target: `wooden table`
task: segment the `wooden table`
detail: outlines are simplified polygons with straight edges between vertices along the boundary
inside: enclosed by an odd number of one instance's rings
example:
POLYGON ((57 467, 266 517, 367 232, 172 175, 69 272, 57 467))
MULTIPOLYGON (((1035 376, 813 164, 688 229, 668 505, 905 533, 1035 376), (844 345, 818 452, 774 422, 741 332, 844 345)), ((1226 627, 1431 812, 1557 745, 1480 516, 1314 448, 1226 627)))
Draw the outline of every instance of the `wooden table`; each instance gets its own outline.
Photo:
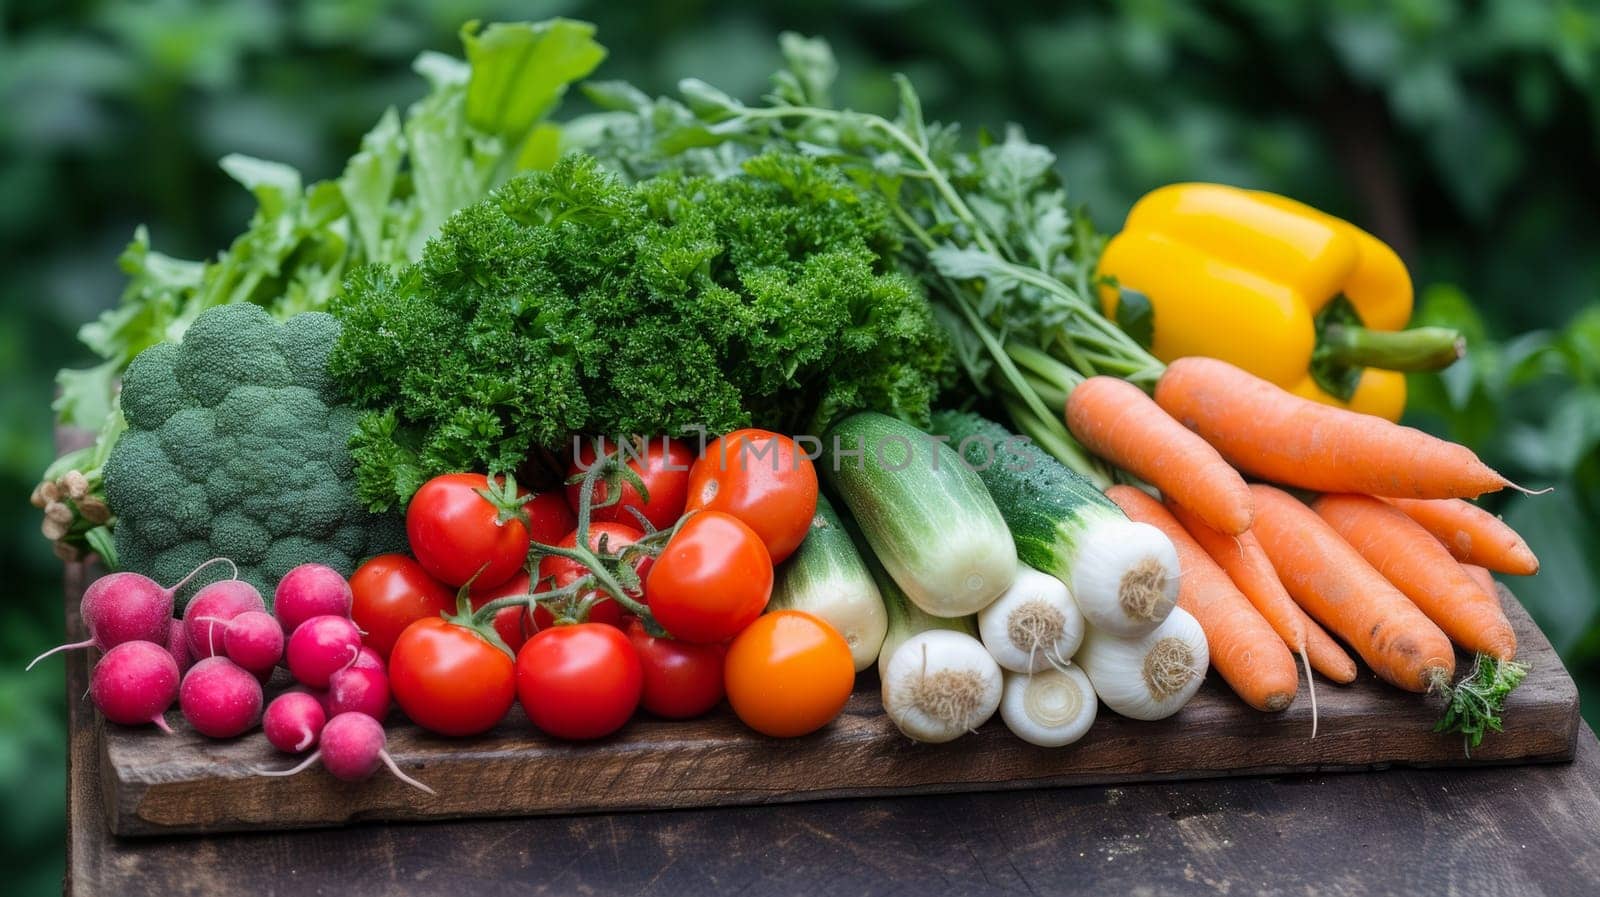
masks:
MULTIPOLYGON (((66 893, 118 895, 445 895, 449 897, 589 893, 717 895, 854 894, 1106 893, 1574 895, 1600 893, 1600 743, 1585 725, 1571 764, 1463 770, 1412 770, 828 802, 781 806, 429 824, 366 825, 331 831, 120 840, 109 835, 102 810, 91 708, 83 701, 89 658, 79 651, 69 656, 67 689, 71 725, 66 893)), ((67 594, 77 594, 81 571, 68 569, 67 594)))

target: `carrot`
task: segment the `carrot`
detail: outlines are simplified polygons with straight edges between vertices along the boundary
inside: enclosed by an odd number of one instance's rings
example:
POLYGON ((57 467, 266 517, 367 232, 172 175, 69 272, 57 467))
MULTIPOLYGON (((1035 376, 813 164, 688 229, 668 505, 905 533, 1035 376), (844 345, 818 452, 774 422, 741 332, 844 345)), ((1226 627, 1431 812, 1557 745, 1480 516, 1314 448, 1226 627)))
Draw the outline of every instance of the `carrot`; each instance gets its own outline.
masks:
POLYGON ((1498 597, 1498 588, 1489 570, 1483 566, 1462 562, 1461 567, 1486 594, 1498 597))
POLYGON ((1308 694, 1312 705, 1312 738, 1316 734, 1318 713, 1313 668, 1342 685, 1354 680, 1356 670, 1353 662, 1290 598, 1262 550, 1255 535, 1249 531, 1230 537, 1207 526, 1198 517, 1169 498, 1166 503, 1168 510, 1218 566, 1224 570, 1235 585, 1269 624, 1290 650, 1299 655, 1306 668, 1308 694), (1310 648, 1310 630, 1315 630, 1321 639, 1315 652, 1310 648))
POLYGON ((1295 609, 1304 619, 1307 637, 1307 655, 1312 668, 1336 684, 1347 685, 1354 681, 1357 675, 1356 665, 1347 652, 1318 624, 1307 616, 1297 605, 1295 609))
POLYGON ((1257 513, 1253 531, 1291 597, 1314 618, 1355 649, 1379 677, 1403 689, 1419 692, 1447 686, 1454 671, 1454 650, 1444 633, 1314 512, 1289 494, 1265 485, 1251 485, 1257 513))
POLYGON ((1232 535, 1248 530, 1253 514, 1250 495, 1243 478, 1204 440, 1176 422, 1139 388, 1122 379, 1095 375, 1071 390, 1066 405, 1065 420, 1072 434, 1092 452, 1154 485, 1167 497, 1190 509, 1211 528, 1232 535))
POLYGON ((1178 606, 1192 614, 1200 624, 1210 650, 1211 663, 1237 695, 1250 706, 1263 711, 1282 711, 1292 703, 1298 687, 1298 670, 1293 657, 1265 619, 1254 608, 1223 571, 1158 501, 1132 486, 1112 486, 1105 492, 1130 519, 1158 527, 1172 542, 1177 551, 1181 573, 1178 606))
POLYGON ((1163 409, 1215 447, 1235 467, 1264 479, 1313 490, 1415 498, 1471 497, 1513 485, 1479 459, 1471 450, 1381 418, 1321 404, 1291 394, 1224 361, 1191 356, 1172 362, 1158 382, 1154 399, 1163 409))
POLYGON ((1533 575, 1539 571, 1539 561, 1524 540, 1498 517, 1471 503, 1455 499, 1434 500, 1390 498, 1389 502, 1403 511, 1442 542, 1454 557, 1464 563, 1476 564, 1498 572, 1516 575, 1533 575))
POLYGON ((1166 504, 1169 511, 1216 564, 1222 569, 1291 650, 1297 653, 1305 652, 1307 638, 1303 615, 1283 588, 1253 533, 1247 531, 1236 536, 1225 535, 1205 525, 1196 515, 1169 499, 1166 504))
POLYGON ((1321 496, 1313 506, 1317 514, 1387 580, 1393 584, 1457 644, 1470 651, 1487 654, 1499 660, 1514 660, 1517 640, 1492 590, 1486 593, 1429 532, 1396 507, 1369 496, 1341 494, 1321 496))

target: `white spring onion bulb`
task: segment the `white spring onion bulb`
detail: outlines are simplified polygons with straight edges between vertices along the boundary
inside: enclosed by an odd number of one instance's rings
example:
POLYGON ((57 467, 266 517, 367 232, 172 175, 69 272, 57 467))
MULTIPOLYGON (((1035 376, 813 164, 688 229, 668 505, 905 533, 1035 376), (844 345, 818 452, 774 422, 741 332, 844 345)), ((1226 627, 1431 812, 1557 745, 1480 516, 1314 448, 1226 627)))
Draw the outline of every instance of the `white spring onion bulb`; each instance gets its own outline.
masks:
POLYGON ((1191 699, 1202 683, 1209 663, 1209 652, 1203 632, 1194 617, 1180 608, 1174 608, 1162 624, 1144 635, 1132 638, 1122 638, 1090 628, 1075 659, 1088 675, 1095 691, 1108 708, 1121 715, 1139 720, 1156 720, 1172 715, 1191 699))
POLYGON ((1001 668, 1020 673, 1030 673, 1065 665, 1078 649, 1084 634, 1084 619, 1066 586, 1056 577, 1020 564, 1012 584, 998 599, 978 613, 979 633, 984 644, 1001 668))
POLYGON ((1001 701, 1003 687, 1002 672, 981 642, 969 635, 941 628, 918 633, 905 641, 892 654, 882 681, 883 706, 903 734, 919 742, 946 743, 979 727, 993 715, 1001 701))
POLYGON ((1101 521, 1086 532, 1071 567, 1070 591, 1091 628, 1126 638, 1143 635, 1161 624, 1176 605, 1180 572, 1176 549, 1162 532, 1153 526, 1120 518, 1101 521))
POLYGON ((1068 665, 1029 674, 1006 672, 1000 714, 1007 727, 1020 738, 1032 744, 1047 747, 1060 747, 1077 741, 1087 733, 1096 719, 1098 700, 1088 676, 1077 666, 1068 665))

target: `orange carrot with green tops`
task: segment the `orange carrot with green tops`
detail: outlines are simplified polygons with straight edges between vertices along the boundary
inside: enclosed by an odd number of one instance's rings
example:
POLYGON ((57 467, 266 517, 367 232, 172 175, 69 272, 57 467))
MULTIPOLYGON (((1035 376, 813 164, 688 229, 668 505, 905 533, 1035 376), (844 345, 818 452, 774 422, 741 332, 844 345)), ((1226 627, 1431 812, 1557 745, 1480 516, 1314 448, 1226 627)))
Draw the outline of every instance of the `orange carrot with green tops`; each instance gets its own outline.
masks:
POLYGON ((1355 550, 1462 648, 1506 661, 1515 659, 1516 638, 1493 591, 1486 592, 1460 565, 1434 536, 1396 507, 1371 496, 1341 494, 1320 496, 1313 506, 1317 514, 1355 550))
POLYGON ((1313 490, 1414 498, 1472 497, 1513 485, 1483 462, 1469 449, 1377 417, 1321 404, 1295 395, 1221 360, 1190 356, 1170 363, 1155 389, 1155 401, 1173 417, 1205 439, 1236 468, 1271 481, 1313 490))
POLYGON ((1403 689, 1419 692, 1448 687, 1455 668, 1454 650, 1446 634, 1391 584, 1315 512, 1290 495, 1270 486, 1251 485, 1256 511, 1255 534, 1290 596, 1309 614, 1355 649, 1379 677, 1403 689))
POLYGON ((1390 498, 1389 502, 1401 510, 1431 533, 1461 562, 1478 565, 1498 572, 1516 575, 1533 575, 1539 571, 1539 561, 1524 540, 1498 517, 1471 503, 1457 499, 1412 499, 1390 498))
POLYGON ((1211 662, 1228 685, 1250 706, 1261 711, 1282 711, 1291 704, 1298 688, 1298 670, 1293 656, 1265 619, 1253 607, 1226 574, 1158 501, 1132 486, 1112 486, 1105 492, 1131 520, 1155 526, 1170 539, 1177 551, 1181 573, 1178 605, 1196 618, 1207 639, 1211 662))
POLYGON ((1069 393, 1064 417, 1071 432, 1088 450, 1157 487, 1163 495, 1190 510, 1211 528, 1232 535, 1248 530, 1252 517, 1251 497, 1244 479, 1204 440, 1175 421, 1138 387, 1117 377, 1095 376, 1083 381, 1069 393))

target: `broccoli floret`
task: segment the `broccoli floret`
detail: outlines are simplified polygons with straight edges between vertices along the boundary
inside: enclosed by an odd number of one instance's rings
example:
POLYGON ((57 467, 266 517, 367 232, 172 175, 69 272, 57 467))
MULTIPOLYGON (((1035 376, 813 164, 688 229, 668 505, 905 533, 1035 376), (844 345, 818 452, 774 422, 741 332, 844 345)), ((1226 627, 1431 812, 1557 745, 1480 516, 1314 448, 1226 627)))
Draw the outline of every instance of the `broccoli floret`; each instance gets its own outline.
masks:
MULTIPOLYGON (((121 399, 130 427, 115 444, 103 470, 107 501, 117 518, 115 534, 119 565, 170 585, 209 557, 229 557, 269 601, 278 578, 300 563, 321 562, 349 575, 360 558, 404 547, 403 524, 395 514, 370 514, 354 496, 354 467, 347 444, 356 427, 357 411, 342 403, 327 370, 327 359, 340 334, 339 322, 325 313, 304 313, 279 324, 257 305, 245 303, 217 307, 198 315, 181 344, 159 344, 138 355, 128 370, 121 399)), ((179 594, 180 602, 226 571, 209 570, 179 594)))
POLYGON ((333 376, 363 413, 351 445, 361 499, 374 508, 402 507, 429 476, 459 470, 514 471, 535 448, 560 449, 577 433, 672 435, 700 428, 714 434, 749 425, 820 434, 835 417, 867 407, 924 424, 949 356, 945 339, 915 281, 896 269, 899 247, 889 208, 833 169, 797 155, 772 154, 751 159, 737 176, 716 179, 667 174, 631 186, 605 173, 590 156, 567 156, 551 170, 509 181, 492 196, 452 215, 415 265, 396 270, 372 266, 353 273, 334 309, 346 325, 328 365, 333 376))

